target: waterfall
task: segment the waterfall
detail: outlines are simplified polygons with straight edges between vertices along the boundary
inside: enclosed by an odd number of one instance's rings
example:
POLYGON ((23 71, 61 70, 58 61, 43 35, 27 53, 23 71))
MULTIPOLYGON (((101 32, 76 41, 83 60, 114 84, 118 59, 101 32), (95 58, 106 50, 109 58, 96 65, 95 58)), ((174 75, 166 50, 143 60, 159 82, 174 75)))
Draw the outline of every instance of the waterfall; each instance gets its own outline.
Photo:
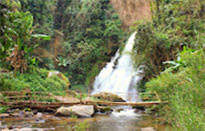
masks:
POLYGON ((138 82, 143 78, 143 70, 140 66, 137 70, 134 69, 130 53, 131 53, 133 48, 135 39, 135 35, 138 33, 136 32, 132 34, 128 40, 122 53, 120 57, 119 49, 115 55, 108 64, 104 67, 96 78, 94 84, 94 89, 92 93, 92 94, 96 94, 102 92, 107 92, 115 94, 123 98, 124 100, 129 101, 139 101, 139 99, 136 95, 137 91, 135 87, 138 82), (128 94, 131 92, 133 94, 128 94))

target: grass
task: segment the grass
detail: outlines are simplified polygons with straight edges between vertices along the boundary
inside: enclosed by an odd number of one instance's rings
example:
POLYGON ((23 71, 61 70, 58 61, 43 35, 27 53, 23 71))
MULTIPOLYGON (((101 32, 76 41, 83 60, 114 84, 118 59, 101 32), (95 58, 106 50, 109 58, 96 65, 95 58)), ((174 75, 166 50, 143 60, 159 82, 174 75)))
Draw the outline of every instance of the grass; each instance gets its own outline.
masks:
POLYGON ((67 131, 74 131, 72 130, 79 131, 87 131, 90 126, 90 125, 87 121, 84 121, 79 123, 75 123, 75 125, 71 126, 72 125, 68 125, 66 128, 67 131))
POLYGON ((85 94, 89 93, 88 92, 88 87, 82 84, 77 84, 79 85, 72 85, 71 90, 75 91, 79 91, 85 94))
MULTIPOLYGON (((49 97, 41 97, 44 96, 49 96, 50 94, 55 95, 62 96, 66 95, 66 92, 65 91, 69 89, 68 86, 68 79, 66 82, 65 77, 62 73, 59 78, 59 76, 54 76, 48 77, 49 70, 32 67, 32 69, 31 67, 27 73, 20 74, 22 73, 17 73, 15 77, 12 72, 6 73, 1 73, 0 71, 0 91, 20 91, 24 90, 31 91, 38 91, 42 94, 32 94, 30 99, 33 100, 43 101, 50 102, 54 102, 56 101, 55 98, 49 97)), ((7 109, 4 107, 0 107, 0 112, 3 112, 7 109)), ((6 98, 5 95, 2 94, 0 97, 6 98)))

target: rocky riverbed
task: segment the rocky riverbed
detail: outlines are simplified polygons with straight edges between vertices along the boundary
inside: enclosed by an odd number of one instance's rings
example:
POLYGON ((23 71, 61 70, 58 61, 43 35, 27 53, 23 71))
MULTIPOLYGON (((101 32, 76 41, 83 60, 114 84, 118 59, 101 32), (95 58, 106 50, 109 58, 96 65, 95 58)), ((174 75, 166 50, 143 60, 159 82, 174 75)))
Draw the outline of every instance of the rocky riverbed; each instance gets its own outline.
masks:
POLYGON ((99 112, 94 115, 91 117, 83 118, 79 118, 74 115, 69 116, 71 117, 65 116, 56 116, 55 113, 42 112, 38 112, 34 110, 24 109, 25 110, 14 109, 16 110, 11 110, 7 113, 3 114, 0 114, 0 130, 3 131, 67 131, 72 130, 70 131, 80 130, 78 129, 83 130, 85 129, 89 131, 111 131, 115 130, 122 131, 148 131, 163 130, 167 127, 153 122, 155 118, 150 116, 142 112, 135 113, 135 111, 134 110, 122 109, 117 108, 119 109, 112 108, 113 112, 107 111, 109 112, 101 113, 99 112))

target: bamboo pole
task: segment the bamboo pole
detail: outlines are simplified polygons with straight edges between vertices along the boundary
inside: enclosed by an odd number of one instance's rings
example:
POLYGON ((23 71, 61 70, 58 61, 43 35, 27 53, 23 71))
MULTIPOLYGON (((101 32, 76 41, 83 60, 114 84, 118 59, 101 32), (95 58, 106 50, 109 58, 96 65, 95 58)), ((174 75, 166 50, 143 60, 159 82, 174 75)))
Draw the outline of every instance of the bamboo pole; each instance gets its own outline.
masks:
MULTIPOLYGON (((154 97, 153 98, 142 98, 143 100, 148 99, 157 99, 158 101, 140 102, 117 102, 99 101, 83 101, 82 98, 82 94, 80 91, 80 102, 44 102, 38 101, 34 98, 42 98, 39 96, 31 96, 38 94, 38 95, 47 93, 48 94, 52 92, 42 92, 36 91, 32 92, 27 90, 25 91, 1 91, 0 93, 9 94, 14 96, 6 96, 4 97, 8 99, 12 99, 12 100, 8 101, 3 99, 0 100, 0 104, 9 106, 10 107, 30 107, 35 108, 33 107, 40 108, 57 108, 63 106, 70 106, 80 104, 84 104, 88 105, 90 104, 95 105, 99 104, 106 105, 121 105, 140 106, 151 106, 155 104, 165 104, 169 102, 164 101, 166 102, 161 101, 160 97, 159 96, 156 92, 150 93, 141 93, 141 94, 150 95, 151 95, 154 97), (19 100, 19 98, 27 98, 30 100, 19 100), (13 99, 14 99, 18 99, 14 101, 13 99), (153 95, 155 94, 155 96, 154 96, 153 95), (22 96, 17 96, 20 95, 22 96), (15 94, 17 95, 14 95, 15 94)), ((128 95, 132 95, 136 96, 140 94, 138 94, 134 93, 130 92, 132 93, 128 93, 128 95)), ((48 96, 43 96, 43 99, 48 98, 50 98, 49 94, 48 96)), ((57 91, 53 93, 59 92, 63 92, 61 91, 57 91)), ((66 91, 66 93, 69 93, 71 91, 66 91)), ((112 100, 113 99, 111 95, 110 100, 112 100)), ((125 92, 124 94, 126 94, 125 92)), ((149 96, 145 96, 147 97, 149 96)), ((53 98, 52 96, 51 98, 53 98)))
POLYGON ((155 93, 157 97, 159 102, 161 102, 161 100, 159 96, 155 90, 154 93, 155 93))

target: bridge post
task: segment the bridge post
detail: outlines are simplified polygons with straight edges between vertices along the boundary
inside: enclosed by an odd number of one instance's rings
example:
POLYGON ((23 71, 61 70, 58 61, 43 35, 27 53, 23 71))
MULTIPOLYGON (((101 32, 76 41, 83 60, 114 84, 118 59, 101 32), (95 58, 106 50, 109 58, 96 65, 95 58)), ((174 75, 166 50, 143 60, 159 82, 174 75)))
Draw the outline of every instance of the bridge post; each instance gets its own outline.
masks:
POLYGON ((161 102, 161 100, 159 96, 156 91, 154 91, 155 95, 156 95, 159 102, 161 102))

